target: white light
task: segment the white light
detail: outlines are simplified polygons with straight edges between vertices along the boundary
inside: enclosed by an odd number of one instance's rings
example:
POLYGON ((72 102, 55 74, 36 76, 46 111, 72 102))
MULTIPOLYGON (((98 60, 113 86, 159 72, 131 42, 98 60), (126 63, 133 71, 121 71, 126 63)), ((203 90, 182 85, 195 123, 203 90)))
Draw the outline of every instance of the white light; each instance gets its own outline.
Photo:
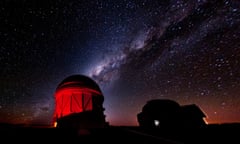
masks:
POLYGON ((53 127, 57 127, 57 122, 54 122, 54 123, 53 127))
POLYGON ((159 120, 154 120, 154 122, 155 126, 159 126, 160 123, 159 120))

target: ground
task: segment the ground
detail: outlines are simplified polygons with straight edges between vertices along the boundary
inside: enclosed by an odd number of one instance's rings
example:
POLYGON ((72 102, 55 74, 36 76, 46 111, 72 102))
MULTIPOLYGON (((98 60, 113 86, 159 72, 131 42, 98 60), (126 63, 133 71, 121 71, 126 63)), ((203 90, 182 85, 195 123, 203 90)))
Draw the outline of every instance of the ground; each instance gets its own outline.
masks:
POLYGON ((177 144, 216 143, 225 143, 229 144, 234 143, 240 143, 240 139, 237 135, 240 128, 240 124, 235 124, 208 125, 206 128, 190 130, 173 130, 151 129, 143 129, 139 127, 127 126, 110 126, 106 128, 84 129, 64 129, 48 127, 33 127, 23 126, 1 125, 0 128, 1 136, 1 140, 6 143, 15 142, 27 142, 46 143, 50 142, 65 143, 102 143, 131 143, 138 144, 136 143, 157 144, 177 144))

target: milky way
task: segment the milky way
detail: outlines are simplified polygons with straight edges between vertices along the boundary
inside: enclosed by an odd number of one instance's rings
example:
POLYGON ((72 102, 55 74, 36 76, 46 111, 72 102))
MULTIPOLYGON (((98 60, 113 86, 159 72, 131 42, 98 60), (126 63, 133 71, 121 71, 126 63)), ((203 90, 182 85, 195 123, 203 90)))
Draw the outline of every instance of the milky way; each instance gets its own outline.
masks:
POLYGON ((1 69, 0 74, 1 83, 0 88, 1 93, 0 106, 1 121, 6 121, 24 123, 39 123, 48 124, 51 120, 54 107, 53 95, 57 84, 67 76, 74 74, 84 74, 94 79, 99 85, 105 97, 104 103, 106 119, 113 125, 137 125, 136 115, 140 112, 143 105, 150 99, 172 99, 181 104, 197 104, 206 114, 208 123, 240 122, 240 100, 239 96, 240 76, 239 62, 240 58, 240 3, 236 0, 213 1, 201 0, 190 0, 186 1, 180 0, 156 1, 151 0, 129 1, 115 1, 105 0, 84 1, 70 0, 72 1, 50 2, 12 1, 2 1, 0 18, 1 22, 0 35, 1 39, 0 60, 1 69))

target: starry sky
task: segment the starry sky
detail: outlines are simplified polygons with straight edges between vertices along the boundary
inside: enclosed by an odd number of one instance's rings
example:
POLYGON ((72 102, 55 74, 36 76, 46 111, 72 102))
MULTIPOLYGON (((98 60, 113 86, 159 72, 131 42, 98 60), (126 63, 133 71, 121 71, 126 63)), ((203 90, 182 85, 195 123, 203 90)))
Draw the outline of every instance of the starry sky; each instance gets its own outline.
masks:
POLYGON ((223 123, 240 122, 240 15, 240 2, 235 0, 131 0, 18 0, 0 0, 0 122, 31 124, 51 124, 54 108, 54 93, 57 86, 64 78, 73 74, 82 74, 90 77, 98 83, 103 93, 106 119, 111 125, 138 125, 136 116, 149 99, 172 99, 181 105, 196 104, 201 108, 207 116, 206 121, 210 123, 223 123))

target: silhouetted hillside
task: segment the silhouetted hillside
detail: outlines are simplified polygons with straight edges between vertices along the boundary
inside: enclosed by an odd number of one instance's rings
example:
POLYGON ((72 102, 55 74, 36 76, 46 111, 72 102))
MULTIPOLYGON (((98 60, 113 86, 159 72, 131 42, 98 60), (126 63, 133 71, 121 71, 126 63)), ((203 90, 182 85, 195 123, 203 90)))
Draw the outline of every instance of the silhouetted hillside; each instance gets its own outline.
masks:
POLYGON ((18 142, 42 142, 47 143, 51 141, 53 142, 80 143, 118 143, 127 143, 131 142, 135 143, 158 144, 180 144, 185 143, 190 144, 201 143, 225 143, 229 144, 234 143, 239 143, 240 141, 239 137, 235 134, 240 130, 240 123, 233 123, 231 124, 214 124, 208 125, 204 128, 198 129, 193 129, 188 131, 180 130, 162 130, 157 128, 153 128, 145 129, 140 127, 124 126, 111 126, 104 128, 88 129, 84 130, 74 129, 53 128, 27 127, 5 124, 0 124, 0 132, 2 142, 9 143, 17 141, 18 142))

